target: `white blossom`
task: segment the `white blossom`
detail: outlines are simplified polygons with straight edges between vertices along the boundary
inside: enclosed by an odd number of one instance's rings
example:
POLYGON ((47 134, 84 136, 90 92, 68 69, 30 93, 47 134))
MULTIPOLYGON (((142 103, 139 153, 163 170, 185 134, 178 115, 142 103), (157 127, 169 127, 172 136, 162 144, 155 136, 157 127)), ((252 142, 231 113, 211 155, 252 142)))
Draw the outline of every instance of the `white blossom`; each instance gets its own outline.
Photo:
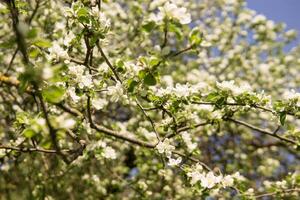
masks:
POLYGON ((211 171, 207 173, 206 176, 202 176, 200 180, 201 182, 201 186, 205 188, 211 188, 213 187, 220 182, 221 182, 222 178, 222 176, 215 176, 213 172, 211 172, 211 171))
POLYGON ((80 87, 78 88, 82 88, 81 89, 85 87, 90 88, 93 86, 92 75, 89 74, 81 76, 79 80, 78 79, 79 83, 78 86, 80 87))
POLYGON ((75 89, 74 87, 69 87, 71 88, 68 88, 67 92, 73 101, 76 103, 80 100, 80 97, 76 94, 75 89))
POLYGON ((0 149, 0 158, 4 157, 6 154, 6 150, 4 149, 0 149))
POLYGON ((42 78, 46 80, 52 78, 54 74, 53 75, 53 71, 51 67, 47 66, 46 65, 43 69, 42 74, 42 78))
POLYGON ((243 93, 251 91, 251 87, 247 84, 245 83, 240 86, 236 86, 234 81, 232 80, 230 81, 224 81, 220 83, 221 82, 216 82, 217 87, 222 90, 227 91, 233 92, 231 93, 236 96, 243 94, 243 93))
POLYGON ((232 176, 228 175, 224 176, 224 177, 222 181, 223 188, 224 187, 230 187, 234 184, 234 180, 232 176))
POLYGON ((92 7, 91 14, 96 17, 97 21, 98 19, 100 23, 104 28, 106 28, 110 27, 111 24, 110 19, 108 19, 106 15, 97 8, 99 7, 92 7))
POLYGON ((298 99, 300 100, 300 93, 295 91, 293 88, 292 90, 286 91, 284 92, 283 97, 285 100, 289 100, 298 99))
POLYGON ((182 132, 181 135, 182 138, 186 145, 187 145, 189 152, 191 152, 197 147, 197 143, 193 143, 191 137, 189 136, 191 135, 187 133, 189 132, 184 131, 186 132, 182 132))
POLYGON ((70 129, 74 128, 75 124, 76 126, 76 121, 68 116, 68 114, 65 114, 61 115, 56 118, 56 122, 57 122, 59 127, 65 129, 70 129))
POLYGON ((63 44, 66 46, 69 46, 72 40, 76 38, 73 32, 69 32, 64 38, 63 40, 63 44))
POLYGON ((112 159, 116 159, 117 157, 115 150, 111 147, 108 146, 104 148, 103 155, 105 158, 112 159))
POLYGON ((165 17, 169 17, 169 18, 178 20, 181 24, 189 24, 191 21, 191 17, 190 13, 188 13, 186 8, 182 7, 178 7, 176 4, 168 2, 167 1, 164 5, 158 8, 160 12, 156 15, 150 15, 150 20, 156 21, 157 22, 162 21, 165 17))
POLYGON ((118 82, 115 86, 110 86, 106 89, 108 90, 107 94, 111 96, 111 100, 115 102, 116 102, 120 99, 119 98, 123 96, 124 91, 121 83, 118 82))
POLYGON ((69 74, 74 75, 76 77, 81 77, 85 70, 85 66, 83 65, 71 65, 73 66, 69 66, 69 74))
POLYGON ((187 176, 191 178, 190 182, 192 186, 193 185, 197 183, 197 182, 204 178, 205 175, 204 174, 197 171, 191 171, 193 172, 189 172, 188 171, 187 176))
POLYGON ((182 157, 179 157, 176 159, 169 157, 168 165, 171 166, 175 166, 179 165, 182 161, 182 157))
POLYGON ((263 15, 257 15, 252 19, 252 23, 256 24, 259 23, 266 21, 266 17, 263 15))
POLYGON ((171 153, 175 148, 174 146, 170 144, 170 141, 167 137, 163 142, 160 141, 156 146, 156 150, 157 148, 158 152, 162 154, 165 153, 168 155, 172 154, 171 153))
POLYGON ((93 99, 92 101, 92 105, 95 109, 100 110, 104 108, 108 103, 105 99, 99 99, 101 98, 97 99, 93 99))
POLYGON ((59 60, 61 58, 65 59, 69 58, 67 51, 63 48, 57 43, 54 42, 50 48, 48 49, 49 53, 49 57, 50 59, 54 59, 59 60))

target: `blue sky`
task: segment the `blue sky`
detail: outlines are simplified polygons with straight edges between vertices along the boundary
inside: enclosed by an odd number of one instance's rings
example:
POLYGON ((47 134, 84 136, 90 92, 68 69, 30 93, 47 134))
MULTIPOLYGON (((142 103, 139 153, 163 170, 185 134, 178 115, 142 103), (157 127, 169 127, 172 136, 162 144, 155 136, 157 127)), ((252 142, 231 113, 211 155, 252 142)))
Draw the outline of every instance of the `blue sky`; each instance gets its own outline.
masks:
POLYGON ((300 34, 300 0, 246 0, 247 4, 247 7, 256 11, 257 11, 257 13, 265 15, 267 18, 272 20, 276 22, 283 22, 287 25, 287 29, 293 29, 297 30, 298 34, 298 39, 286 47, 286 51, 300 44, 300 38, 299 40, 300 34))
POLYGON ((264 14, 268 18, 273 20, 276 22, 284 22, 287 24, 287 28, 290 29, 296 29, 299 33, 300 31, 300 0, 247 0, 248 6, 250 8, 255 10, 259 13, 264 14))

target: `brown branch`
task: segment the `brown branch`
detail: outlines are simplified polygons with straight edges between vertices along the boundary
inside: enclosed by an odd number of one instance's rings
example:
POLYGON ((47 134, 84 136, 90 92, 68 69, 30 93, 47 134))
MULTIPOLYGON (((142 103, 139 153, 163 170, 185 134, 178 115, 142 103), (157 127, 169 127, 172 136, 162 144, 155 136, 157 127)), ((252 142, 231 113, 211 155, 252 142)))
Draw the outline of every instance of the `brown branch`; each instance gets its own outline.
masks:
POLYGON ((204 123, 200 123, 193 126, 186 126, 179 128, 178 127, 177 133, 175 132, 169 134, 164 137, 166 138, 171 138, 175 136, 179 133, 185 131, 195 128, 202 126, 204 126, 212 123, 208 122, 202 122, 204 123))
POLYGON ((186 48, 179 51, 175 53, 170 55, 170 57, 175 57, 190 50, 194 48, 194 46, 192 45, 190 46, 189 46, 186 48))
POLYGON ((102 49, 98 41, 96 44, 101 55, 104 59, 106 63, 112 71, 117 80, 121 83, 122 83, 122 82, 116 71, 114 67, 110 62, 102 49))
POLYGON ((267 135, 271 136, 286 142, 294 145, 297 145, 297 142, 294 141, 285 137, 280 136, 277 134, 276 133, 278 131, 276 128, 276 132, 275 131, 273 132, 268 131, 252 125, 242 121, 231 118, 225 118, 224 120, 232 121, 233 122, 237 124, 242 125, 249 128, 253 130, 261 133, 267 135))
MULTIPOLYGON (((38 152, 45 153, 56 154, 59 152, 56 150, 50 150, 41 148, 23 147, 17 147, 4 145, 0 145, 0 149, 13 150, 26 153, 27 152, 38 152)), ((66 152, 70 152, 73 150, 67 149, 63 149, 61 151, 66 152)))
MULTIPOLYGON (((264 111, 269 112, 273 114, 277 114, 276 113, 275 111, 268 108, 265 108, 265 107, 254 104, 255 105, 249 105, 250 107, 257 108, 264 111)), ((191 101, 192 104, 208 105, 215 105, 215 103, 211 102, 203 102, 191 101)), ((233 106, 248 106, 247 104, 235 103, 230 103, 226 102, 225 104, 224 102, 224 105, 233 106)))
POLYGON ((136 98, 135 100, 138 106, 141 110, 145 117, 147 118, 151 125, 153 130, 155 133, 156 137, 158 141, 161 141, 159 134, 156 129, 155 126, 154 122, 151 118, 146 112, 142 106, 136 98))
POLYGON ((291 192, 298 192, 298 193, 300 192, 300 188, 293 188, 291 189, 282 189, 284 190, 268 193, 262 194, 254 196, 255 198, 256 199, 270 196, 274 196, 274 195, 282 193, 284 196, 286 193, 291 194, 291 192))
POLYGON ((186 156, 186 155, 178 151, 172 151, 172 153, 176 154, 183 157, 186 157, 187 159, 200 164, 201 165, 207 170, 209 171, 213 171, 211 168, 204 163, 199 160, 196 158, 190 156, 186 156))

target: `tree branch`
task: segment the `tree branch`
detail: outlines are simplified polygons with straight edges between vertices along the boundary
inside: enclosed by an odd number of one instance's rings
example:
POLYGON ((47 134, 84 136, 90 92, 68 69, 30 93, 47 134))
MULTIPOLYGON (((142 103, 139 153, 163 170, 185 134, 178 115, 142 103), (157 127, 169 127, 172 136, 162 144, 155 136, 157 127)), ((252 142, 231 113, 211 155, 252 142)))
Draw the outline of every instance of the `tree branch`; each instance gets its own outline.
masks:
POLYGON ((286 142, 294 145, 297 145, 297 142, 294 141, 285 137, 280 136, 277 134, 275 133, 279 130, 275 129, 277 130, 273 132, 268 131, 252 125, 242 121, 231 118, 226 118, 223 120, 231 121, 237 124, 242 125, 249 128, 253 130, 261 133, 267 135, 271 136, 286 142))

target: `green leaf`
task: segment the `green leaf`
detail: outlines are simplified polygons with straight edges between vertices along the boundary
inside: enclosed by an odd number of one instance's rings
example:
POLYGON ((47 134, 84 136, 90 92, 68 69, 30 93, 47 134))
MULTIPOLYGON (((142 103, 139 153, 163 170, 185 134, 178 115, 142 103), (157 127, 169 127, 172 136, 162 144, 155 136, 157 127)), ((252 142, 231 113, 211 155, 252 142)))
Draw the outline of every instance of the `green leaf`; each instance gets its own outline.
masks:
POLYGON ((30 138, 31 138, 36 135, 36 132, 30 128, 27 128, 21 133, 25 136, 23 137, 30 138))
POLYGON ((215 102, 221 98, 219 94, 217 92, 213 92, 209 94, 206 98, 207 101, 211 102, 215 102))
POLYGON ((63 100, 63 97, 65 93, 65 89, 64 88, 52 85, 53 86, 51 86, 47 88, 42 91, 42 94, 46 101, 52 103, 57 103, 63 100))
POLYGON ((35 58, 40 54, 40 50, 37 48, 32 48, 30 49, 28 54, 30 58, 35 58))
POLYGON ((144 83, 147 85, 152 86, 156 85, 156 80, 154 76, 152 75, 154 74, 148 73, 144 78, 144 83))
POLYGON ((124 65, 125 65, 123 61, 124 60, 119 59, 118 60, 117 59, 115 63, 116 69, 118 72, 123 72, 125 69, 124 65))
POLYGON ((128 92, 133 92, 135 87, 138 85, 138 82, 132 79, 128 80, 128 92))
POLYGON ((30 115, 28 113, 24 112, 18 112, 16 116, 16 121, 14 122, 20 125, 25 124, 29 124, 30 115))
POLYGON ((39 39, 34 42, 33 43, 34 45, 42 48, 47 48, 51 47, 51 42, 49 40, 45 39, 39 39))
POLYGON ((189 42, 193 45, 199 45, 202 41, 202 36, 200 31, 198 27, 196 27, 190 32, 189 37, 189 42))
POLYGON ((177 39, 181 40, 183 37, 183 32, 181 28, 181 25, 177 23, 173 22, 168 24, 169 29, 167 29, 171 32, 175 33, 177 38, 177 39))
POLYGON ((89 18, 89 12, 87 8, 83 7, 79 9, 78 8, 77 14, 78 20, 82 23, 89 23, 90 19, 89 18))
POLYGON ((77 16, 80 17, 85 17, 89 16, 89 12, 87 8, 83 7, 81 9, 80 7, 77 11, 77 16))
POLYGON ((36 28, 34 28, 30 29, 27 33, 27 38, 33 38, 37 37, 38 31, 36 28))
POLYGON ((19 91, 22 93, 24 93, 29 85, 30 82, 34 80, 35 77, 36 79, 36 76, 33 69, 32 68, 28 68, 25 72, 19 75, 18 79, 20 82, 19 87, 19 91))
POLYGON ((160 59, 156 57, 152 57, 151 56, 150 61, 149 63, 151 67, 156 66, 160 61, 160 59))
POLYGON ((144 79, 144 77, 145 77, 147 72, 145 71, 147 70, 140 70, 138 74, 138 76, 140 79, 144 79))
POLYGON ((215 102, 217 107, 218 108, 220 108, 226 103, 227 99, 227 98, 223 96, 222 96, 215 102))
POLYGON ((284 112, 280 113, 279 117, 280 115, 280 122, 282 126, 284 126, 286 118, 286 114, 287 113, 284 112))
POLYGON ((151 21, 147 23, 143 25, 142 24, 142 29, 147 32, 150 32, 155 28, 156 24, 154 21, 151 21))

